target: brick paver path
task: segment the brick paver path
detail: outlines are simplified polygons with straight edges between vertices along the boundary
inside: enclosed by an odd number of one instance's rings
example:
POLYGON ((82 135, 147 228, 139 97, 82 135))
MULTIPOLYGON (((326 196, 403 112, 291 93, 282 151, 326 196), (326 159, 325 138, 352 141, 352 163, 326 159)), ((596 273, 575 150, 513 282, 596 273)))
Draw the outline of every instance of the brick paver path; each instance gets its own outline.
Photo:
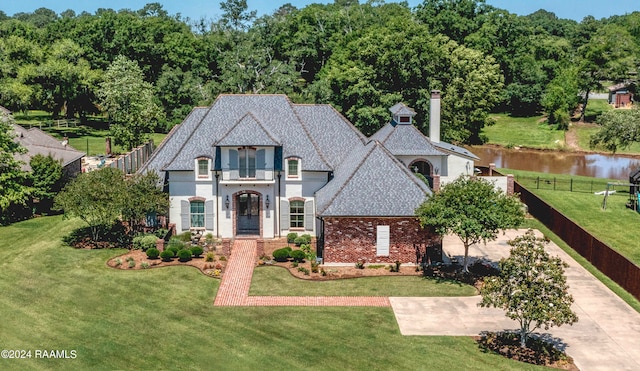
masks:
POLYGON ((255 240, 235 240, 229 260, 214 302, 214 306, 366 306, 387 307, 391 306, 389 299, 385 297, 347 297, 341 296, 319 297, 269 296, 248 296, 249 290, 257 256, 257 249, 255 240))

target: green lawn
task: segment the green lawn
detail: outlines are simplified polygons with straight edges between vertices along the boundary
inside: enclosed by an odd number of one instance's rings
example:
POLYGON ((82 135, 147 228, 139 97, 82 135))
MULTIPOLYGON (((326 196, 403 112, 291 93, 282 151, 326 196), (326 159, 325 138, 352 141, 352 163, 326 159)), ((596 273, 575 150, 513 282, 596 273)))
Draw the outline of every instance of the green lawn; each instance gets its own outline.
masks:
POLYGON ((546 123, 544 116, 524 117, 512 117, 506 114, 492 114, 491 117, 496 121, 495 125, 485 127, 482 131, 489 139, 489 143, 501 145, 507 147, 519 146, 533 148, 556 149, 562 147, 564 142, 564 131, 558 130, 553 126, 546 123))
POLYGON ((405 297, 428 296, 438 297, 453 296, 470 296, 476 294, 476 290, 472 286, 450 281, 438 281, 434 279, 427 279, 417 276, 377 277, 368 277, 338 280, 322 281, 311 281, 303 280, 293 277, 286 269, 279 267, 260 267, 255 269, 249 294, 253 296, 392 296, 405 297))
MULTIPOLYGON (((78 150, 87 153, 88 157, 106 153, 105 138, 109 136, 108 124, 100 117, 89 117, 86 125, 64 125, 66 124, 58 125, 56 121, 51 119, 50 115, 43 111, 29 111, 28 115, 18 113, 14 116, 17 123, 26 127, 26 128, 37 127, 57 138, 61 140, 66 136, 69 140, 69 145, 78 150)), ((153 133, 149 136, 153 141, 157 147, 167 134, 162 133, 153 133)), ((117 154, 128 152, 125 148, 112 144, 112 152, 117 154)))
MULTIPOLYGON (((554 191, 550 189, 538 189, 523 183, 528 189, 551 204, 557 209, 636 264, 640 265, 640 248, 638 244, 638 227, 640 223, 640 214, 625 207, 629 196, 627 187, 618 187, 617 193, 609 196, 606 210, 602 209, 603 196, 591 193, 581 192, 554 191)), ((549 178, 587 180, 592 178, 555 174, 549 174, 515 170, 500 169, 500 171, 512 173, 517 176, 540 177, 549 178)), ((605 184, 607 180, 597 179, 605 184)))
MULTIPOLYGON (((578 143, 580 147, 585 150, 591 150, 590 145, 590 137, 594 134, 599 130, 599 126, 579 126, 575 129, 578 137, 578 143)), ((619 154, 640 154, 640 143, 634 143, 627 148, 619 148, 616 153, 619 154)), ((609 152, 601 148, 594 148, 593 150, 596 150, 604 152, 609 152)))
POLYGON ((175 267, 134 271, 112 270, 105 265, 106 260, 123 252, 116 250, 76 250, 62 245, 60 238, 82 223, 56 216, 35 219, 0 228, 0 293, 0 340, 3 349, 77 350, 77 359, 0 359, 0 369, 40 369, 53 370, 82 369, 221 369, 226 370, 283 369, 372 370, 405 369, 534 370, 539 368, 482 352, 471 338, 404 336, 400 335, 392 310, 388 308, 259 307, 223 308, 212 306, 220 282, 189 267, 175 267))
POLYGON ((608 103, 607 99, 589 99, 586 110, 585 115, 585 122, 595 122, 598 116, 605 112, 615 109, 608 103))

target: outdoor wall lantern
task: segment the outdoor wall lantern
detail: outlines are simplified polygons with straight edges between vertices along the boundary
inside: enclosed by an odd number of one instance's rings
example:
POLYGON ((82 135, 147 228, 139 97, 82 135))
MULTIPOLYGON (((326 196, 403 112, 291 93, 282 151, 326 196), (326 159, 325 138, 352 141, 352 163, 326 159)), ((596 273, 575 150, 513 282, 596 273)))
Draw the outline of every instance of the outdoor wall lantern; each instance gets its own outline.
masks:
POLYGON ((229 209, 230 203, 229 197, 227 194, 226 198, 225 203, 226 208, 229 209))
POLYGON ((267 209, 268 209, 270 204, 269 195, 266 195, 265 204, 267 209))

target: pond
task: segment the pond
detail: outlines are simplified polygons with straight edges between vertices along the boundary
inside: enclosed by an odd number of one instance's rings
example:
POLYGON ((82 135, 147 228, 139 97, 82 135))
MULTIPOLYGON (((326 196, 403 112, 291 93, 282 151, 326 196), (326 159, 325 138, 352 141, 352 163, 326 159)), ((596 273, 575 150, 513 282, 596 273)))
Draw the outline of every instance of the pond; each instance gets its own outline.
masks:
POLYGON ((488 167, 490 163, 495 163, 496 167, 559 174, 565 174, 614 179, 628 181, 630 173, 640 168, 640 156, 634 156, 588 153, 581 153, 558 151, 547 151, 507 148, 488 146, 475 146, 468 149, 482 159, 475 164, 488 167))

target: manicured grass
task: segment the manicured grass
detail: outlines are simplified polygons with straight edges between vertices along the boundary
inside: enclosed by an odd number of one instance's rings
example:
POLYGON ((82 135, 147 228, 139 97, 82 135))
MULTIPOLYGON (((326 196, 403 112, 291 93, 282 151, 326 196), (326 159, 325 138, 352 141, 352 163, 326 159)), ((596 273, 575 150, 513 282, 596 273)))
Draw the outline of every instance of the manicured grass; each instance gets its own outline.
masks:
MULTIPOLYGON (((575 128, 578 139, 578 144, 581 149, 589 151, 594 150, 604 152, 609 152, 602 148, 590 148, 590 139, 593 134, 600 130, 600 126, 591 125, 589 126, 578 126, 575 128)), ((640 154, 640 143, 634 143, 627 148, 620 148, 615 152, 618 154, 640 154)))
MULTIPOLYGON (((43 111, 29 111, 28 115, 19 113, 14 116, 17 123, 23 125, 28 128, 37 127, 57 138, 61 140, 66 136, 69 140, 69 145, 78 150, 87 153, 88 157, 106 153, 105 138, 109 136, 108 124, 102 117, 90 117, 86 125, 58 125, 55 120, 52 120, 50 115, 43 111)), ((153 133, 148 136, 153 140, 157 147, 167 134, 162 133, 153 133)), ((116 154, 129 152, 127 149, 112 143, 112 152, 116 154)))
MULTIPOLYGON (((640 265, 640 249, 638 245, 638 236, 637 227, 640 223, 640 214, 625 207, 629 197, 628 188, 621 186, 616 193, 608 197, 606 210, 601 209, 604 196, 591 193, 580 192, 555 191, 548 189, 537 189, 525 185, 528 189, 552 205, 561 212, 633 262, 640 265)), ((550 174, 512 170, 501 170, 516 175, 524 175, 532 177, 538 176, 546 178, 553 177, 560 179, 569 179, 570 175, 550 174)), ((592 179, 587 177, 572 177, 576 179, 592 179)), ((607 180, 598 179, 605 184, 607 180)))
POLYGON ((0 228, 0 317, 0 335, 3 349, 77 350, 77 359, 1 359, 1 369, 37 369, 56 370, 79 369, 209 369, 250 370, 254 369, 301 370, 312 369, 345 370, 432 369, 519 370, 543 369, 482 352, 470 337, 439 337, 401 336, 391 308, 255 307, 220 308, 212 305, 220 282, 189 267, 176 267, 131 271, 113 270, 104 263, 123 251, 109 250, 76 250, 62 245, 60 238, 83 223, 55 216, 35 219, 0 228))
POLYGON ((490 126, 483 128, 483 133, 487 135, 491 144, 496 144, 508 147, 519 146, 523 147, 553 149, 562 148, 564 144, 564 131, 556 129, 555 125, 548 125, 545 120, 545 116, 523 117, 512 117, 506 114, 493 114, 491 117, 496 121, 495 125, 490 126))
POLYGON ((625 290, 615 282, 596 268, 587 260, 574 250, 555 234, 539 221, 535 219, 526 219, 524 227, 536 229, 540 231, 562 249, 575 260, 628 304, 637 311, 640 312, 640 302, 632 295, 625 290))
POLYGON ((405 297, 428 296, 436 297, 455 296, 469 296, 477 294, 474 287, 456 282, 428 279, 417 276, 369 277, 324 281, 311 281, 294 278, 286 269, 279 267, 260 267, 254 270, 251 288, 249 294, 253 296, 392 296, 405 297))
POLYGON ((614 109, 608 102, 606 99, 589 99, 588 101, 587 108, 585 114, 585 122, 592 122, 596 121, 597 117, 603 113, 614 109))

